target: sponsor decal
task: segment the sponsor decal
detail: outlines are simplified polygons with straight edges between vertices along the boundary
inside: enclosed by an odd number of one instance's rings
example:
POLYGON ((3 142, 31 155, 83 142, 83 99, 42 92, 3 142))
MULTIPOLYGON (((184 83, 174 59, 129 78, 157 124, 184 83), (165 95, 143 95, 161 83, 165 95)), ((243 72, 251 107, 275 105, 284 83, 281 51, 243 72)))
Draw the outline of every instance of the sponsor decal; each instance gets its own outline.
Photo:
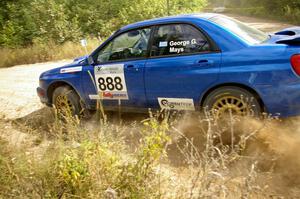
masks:
POLYGON ((76 67, 64 68, 60 69, 60 73, 69 73, 78 72, 82 71, 82 66, 80 66, 76 67))
POLYGON ((103 98, 113 98, 113 94, 109 92, 103 92, 103 98))
POLYGON ((102 96, 102 99, 115 99, 115 100, 119 99, 124 100, 128 99, 128 95, 127 90, 125 77, 124 72, 124 64, 112 64, 110 65, 101 65, 95 66, 94 71, 95 75, 95 79, 97 87, 97 91, 100 96, 102 96))
POLYGON ((100 100, 98 99, 103 100, 127 100, 128 98, 127 93, 121 92, 99 92, 99 95, 89 95, 89 98, 92 100, 100 100))
POLYGON ((158 98, 158 101, 161 109, 179 110, 195 110, 193 99, 183 98, 158 98))
POLYGON ((168 46, 168 42, 166 41, 162 41, 160 42, 159 43, 159 47, 167 47, 168 46))
POLYGON ((98 95, 91 95, 90 93, 89 98, 89 99, 94 100, 100 99, 100 96, 98 95))
POLYGON ((184 47, 191 44, 192 45, 198 44, 197 43, 196 39, 190 39, 192 40, 182 41, 170 41, 169 45, 172 46, 183 46, 184 47))
POLYGON ((165 47, 170 46, 169 51, 171 53, 179 53, 177 54, 184 52, 186 46, 189 45, 195 45, 197 44, 197 40, 196 39, 192 39, 190 40, 175 41, 171 41, 168 43, 167 41, 163 41, 159 42, 159 47, 165 47))
POLYGON ((170 47, 169 52, 172 53, 180 53, 184 52, 184 48, 180 48, 170 47))

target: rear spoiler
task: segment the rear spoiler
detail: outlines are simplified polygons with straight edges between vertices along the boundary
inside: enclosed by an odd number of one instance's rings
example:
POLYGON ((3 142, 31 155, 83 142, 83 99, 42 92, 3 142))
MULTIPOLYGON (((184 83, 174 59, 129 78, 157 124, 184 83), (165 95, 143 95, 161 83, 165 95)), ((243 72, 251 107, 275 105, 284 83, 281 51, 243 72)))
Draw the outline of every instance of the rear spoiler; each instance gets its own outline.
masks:
POLYGON ((277 35, 283 35, 290 36, 294 36, 298 34, 300 34, 300 27, 298 26, 294 26, 296 27, 292 27, 290 28, 284 29, 274 34, 277 35))
POLYGON ((288 28, 275 33, 275 35, 282 36, 287 36, 285 37, 281 37, 278 41, 277 39, 276 43, 281 44, 296 45, 300 45, 300 27, 290 27, 292 28, 288 28))

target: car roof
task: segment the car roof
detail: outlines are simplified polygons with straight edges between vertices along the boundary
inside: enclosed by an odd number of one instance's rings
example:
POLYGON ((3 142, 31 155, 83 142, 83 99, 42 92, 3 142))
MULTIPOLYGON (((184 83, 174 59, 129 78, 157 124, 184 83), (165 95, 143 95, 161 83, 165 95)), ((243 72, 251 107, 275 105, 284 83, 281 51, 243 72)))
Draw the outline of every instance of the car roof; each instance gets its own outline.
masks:
POLYGON ((210 21, 208 20, 216 16, 220 16, 220 14, 212 13, 198 13, 194 14, 190 14, 171 16, 165 17, 152 19, 138 22, 131 24, 125 26, 118 30, 122 32, 127 30, 145 26, 150 26, 158 24, 168 23, 185 21, 189 21, 197 19, 199 20, 210 21))

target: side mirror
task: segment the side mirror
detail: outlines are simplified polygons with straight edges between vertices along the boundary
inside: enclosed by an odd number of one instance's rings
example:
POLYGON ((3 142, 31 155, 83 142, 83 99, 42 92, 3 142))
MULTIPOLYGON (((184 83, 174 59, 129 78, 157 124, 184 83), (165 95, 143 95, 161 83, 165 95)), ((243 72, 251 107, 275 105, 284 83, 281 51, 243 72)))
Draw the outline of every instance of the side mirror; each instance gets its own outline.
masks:
POLYGON ((131 31, 127 33, 128 37, 134 37, 140 34, 141 33, 137 30, 133 30, 135 31, 131 31))
POLYGON ((88 56, 87 59, 88 64, 90 65, 94 65, 95 64, 94 60, 92 56, 88 56))

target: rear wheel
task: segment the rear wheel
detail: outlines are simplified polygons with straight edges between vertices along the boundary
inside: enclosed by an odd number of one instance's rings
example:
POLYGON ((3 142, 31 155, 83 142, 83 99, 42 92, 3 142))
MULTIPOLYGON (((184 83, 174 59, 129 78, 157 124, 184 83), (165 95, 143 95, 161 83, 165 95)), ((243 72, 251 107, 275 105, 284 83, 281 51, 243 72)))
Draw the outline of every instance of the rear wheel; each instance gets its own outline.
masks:
MULTIPOLYGON (((261 106, 259 102, 259 98, 252 93, 242 88, 230 86, 225 86, 216 89, 209 94, 206 98, 203 104, 203 107, 206 108, 210 116, 214 119, 215 123, 214 122, 215 133, 213 137, 214 144, 218 145, 218 144, 231 146, 232 149, 240 144, 241 138, 244 133, 243 128, 239 128, 244 124, 242 116, 259 117, 261 114, 262 110, 261 106)), ((249 118, 244 118, 248 121, 249 118)))
POLYGON ((82 108, 80 102, 80 98, 74 90, 67 86, 62 86, 57 88, 56 88, 53 93, 52 100, 53 104, 57 110, 58 113, 63 115, 66 116, 70 116, 81 115, 82 111, 82 108))
POLYGON ((216 118, 220 118, 225 117, 229 114, 241 116, 253 116, 257 117, 261 114, 262 110, 259 102, 255 95, 248 91, 244 89, 238 87, 226 86, 227 87, 222 87, 215 90, 210 93, 206 98, 202 106, 208 109, 207 110, 212 112, 213 116, 216 118))

